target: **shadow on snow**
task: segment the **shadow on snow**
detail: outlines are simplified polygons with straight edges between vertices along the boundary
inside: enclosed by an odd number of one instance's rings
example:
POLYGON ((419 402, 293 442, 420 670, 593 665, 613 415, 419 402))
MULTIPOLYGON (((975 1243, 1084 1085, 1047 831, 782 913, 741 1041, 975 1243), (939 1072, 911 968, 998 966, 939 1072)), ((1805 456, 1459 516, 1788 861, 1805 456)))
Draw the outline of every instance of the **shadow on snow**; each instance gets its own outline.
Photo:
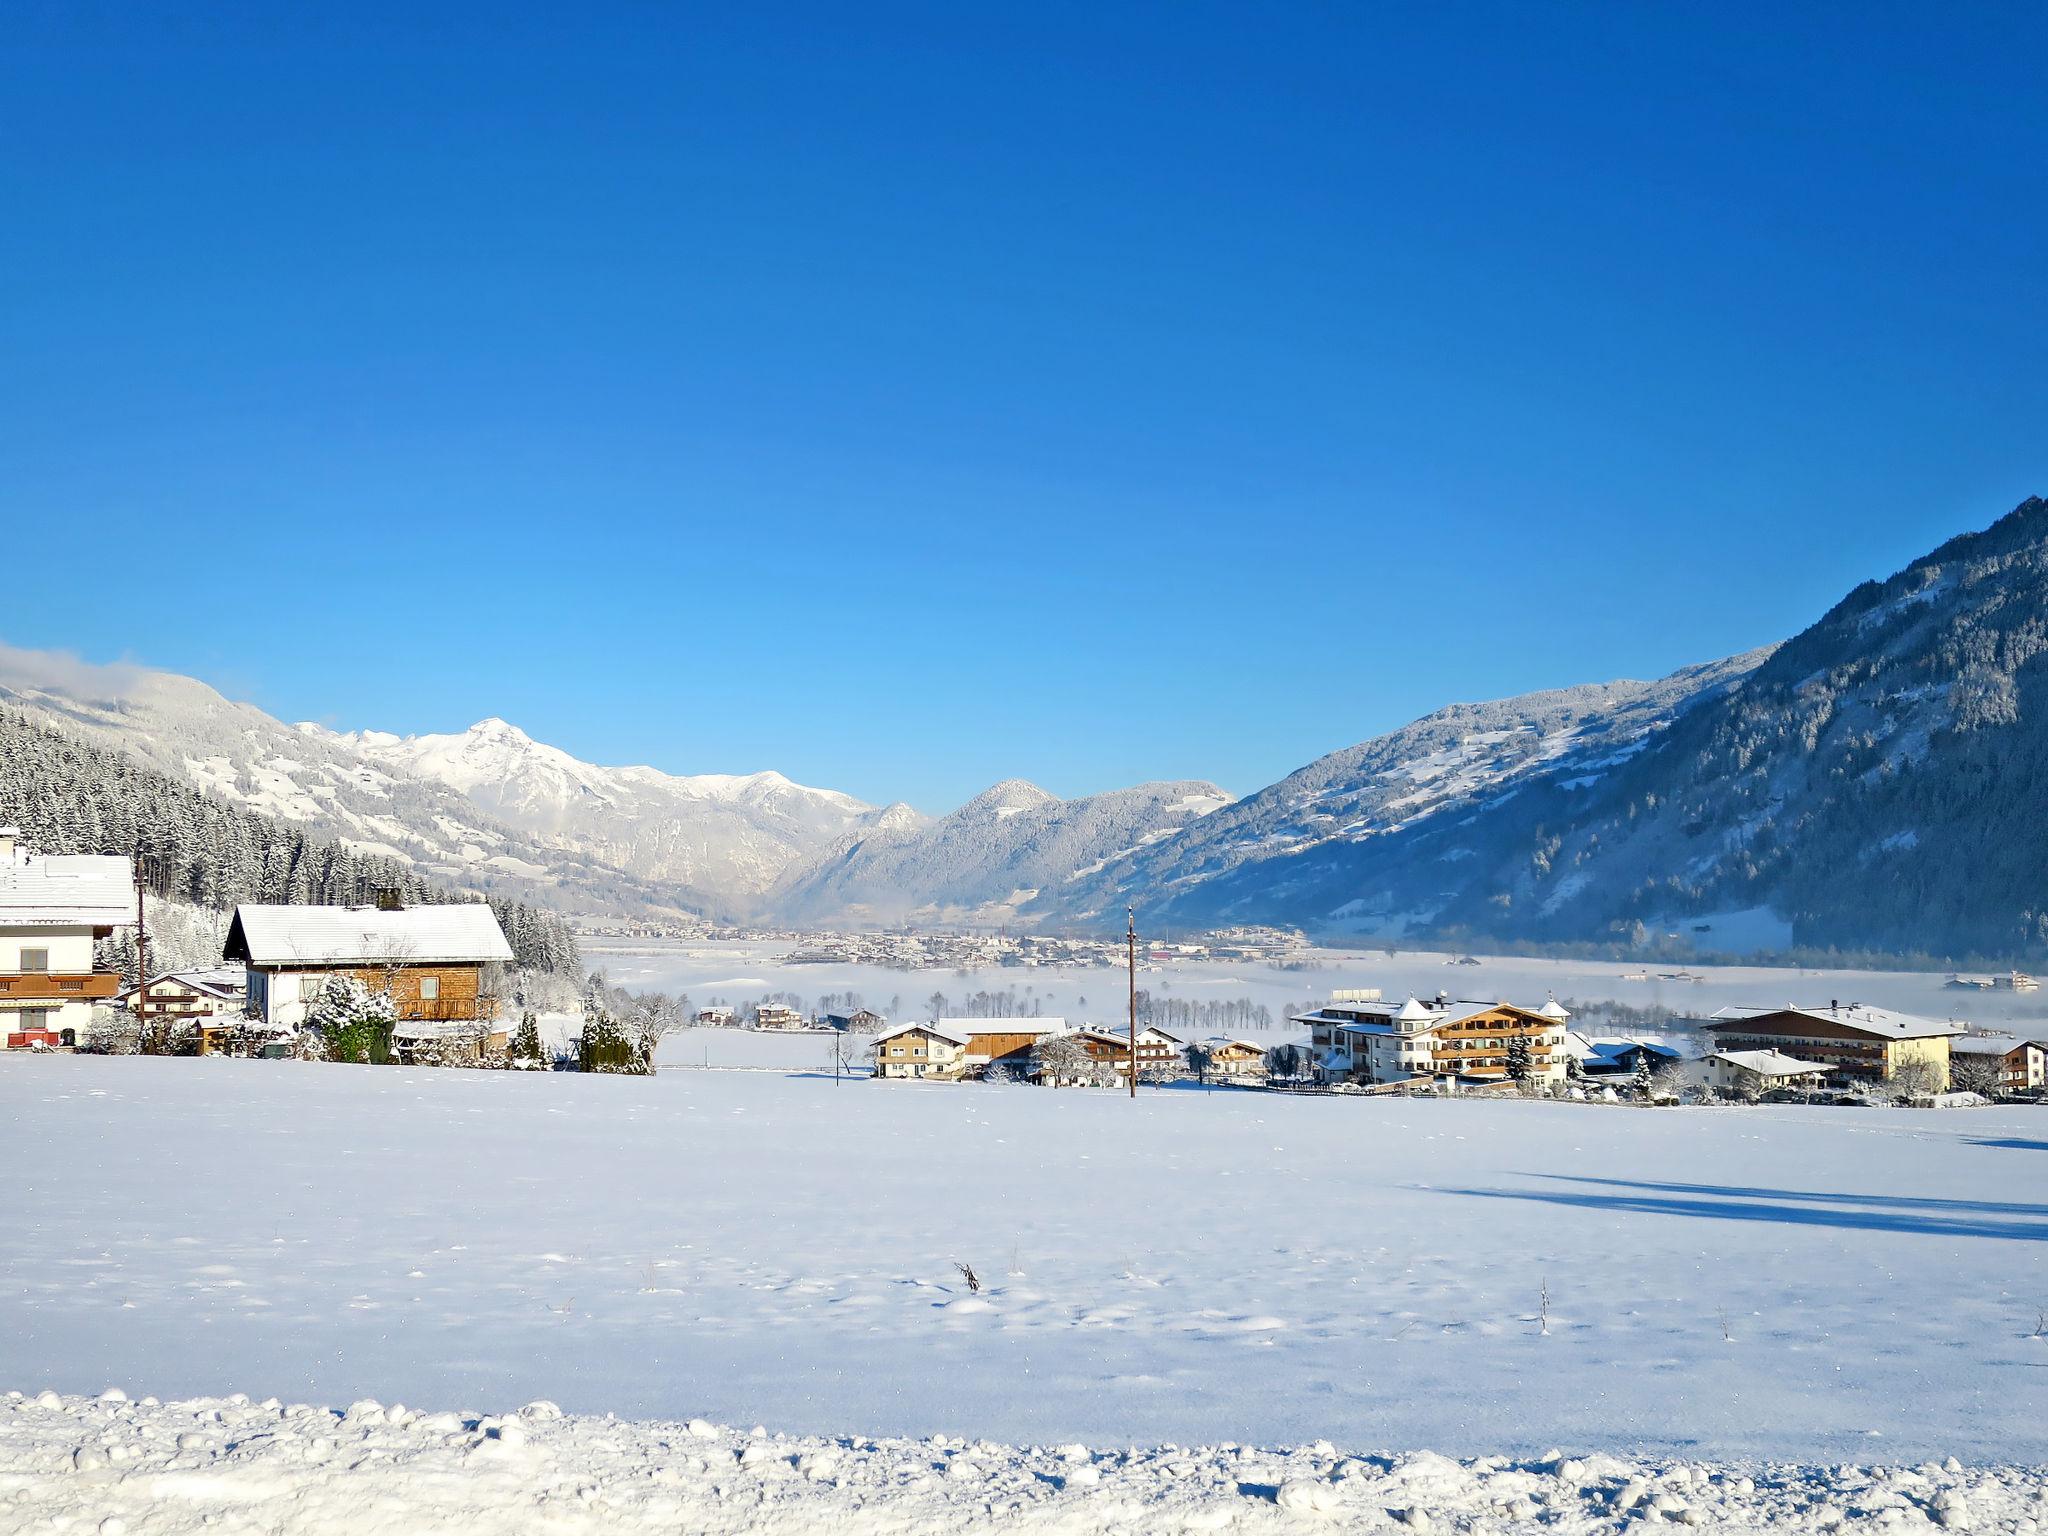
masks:
POLYGON ((2048 1242, 2048 1205, 1998 1201, 1776 1189, 1534 1174, 1545 1182, 1589 1186, 1580 1188, 1452 1189, 1441 1192, 1491 1199, 1520 1200, 1585 1209, 1964 1238, 2048 1242))

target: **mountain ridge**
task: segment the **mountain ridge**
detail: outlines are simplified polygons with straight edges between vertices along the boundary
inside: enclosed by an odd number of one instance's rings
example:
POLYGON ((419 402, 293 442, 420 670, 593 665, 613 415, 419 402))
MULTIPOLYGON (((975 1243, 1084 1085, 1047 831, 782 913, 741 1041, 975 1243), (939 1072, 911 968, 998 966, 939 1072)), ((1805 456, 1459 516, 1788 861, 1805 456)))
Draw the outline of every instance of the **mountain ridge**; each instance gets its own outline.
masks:
POLYGON ((420 867, 636 911, 679 911, 804 924, 956 923, 1108 928, 1130 903, 1179 928, 1282 921, 1328 936, 1456 943, 1628 943, 1669 935, 1702 948, 1828 948, 1985 954, 2048 951, 2048 900, 2035 873, 2048 853, 2031 808, 2048 790, 2048 502, 2031 497, 1986 528, 1958 534, 1884 579, 1863 582, 1788 641, 1667 674, 1445 706, 1403 726, 1330 753, 1239 800, 1203 780, 1167 780, 1063 800, 1024 779, 1002 779, 943 817, 794 783, 780 773, 686 775, 585 763, 493 715, 461 732, 412 736, 285 725, 192 679, 0 648, 0 698, 236 802, 420 867))

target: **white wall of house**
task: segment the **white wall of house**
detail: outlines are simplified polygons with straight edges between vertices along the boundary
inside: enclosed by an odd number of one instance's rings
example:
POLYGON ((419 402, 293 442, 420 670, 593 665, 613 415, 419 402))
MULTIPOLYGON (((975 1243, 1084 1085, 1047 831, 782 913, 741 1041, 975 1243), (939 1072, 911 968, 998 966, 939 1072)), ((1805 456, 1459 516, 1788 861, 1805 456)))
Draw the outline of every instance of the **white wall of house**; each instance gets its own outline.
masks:
POLYGON ((317 970, 260 970, 252 968, 249 972, 249 1013, 268 1023, 296 1029, 303 1025, 310 1009, 329 973, 317 970))
POLYGON ((85 926, 20 926, 0 928, 0 972, 11 973, 37 969, 58 973, 81 974, 91 972, 93 964, 92 928, 85 926), (42 963, 32 968, 27 962, 41 951, 42 963))
MULTIPOLYGON (((55 974, 88 975, 93 969, 93 929, 86 925, 12 925, 0 927, 0 974, 45 971, 55 974)), ((90 1026, 94 1003, 90 1000, 22 1000, 0 997, 0 1049, 6 1046, 11 1036, 30 1030, 50 1029, 61 1034, 69 1030, 73 1043, 82 1043, 90 1026)))

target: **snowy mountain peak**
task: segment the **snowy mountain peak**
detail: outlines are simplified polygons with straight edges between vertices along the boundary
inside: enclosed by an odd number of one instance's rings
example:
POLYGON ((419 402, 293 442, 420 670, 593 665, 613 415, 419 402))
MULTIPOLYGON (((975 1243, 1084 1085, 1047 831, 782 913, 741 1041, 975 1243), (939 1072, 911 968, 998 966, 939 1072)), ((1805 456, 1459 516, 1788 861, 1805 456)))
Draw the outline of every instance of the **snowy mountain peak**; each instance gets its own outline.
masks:
POLYGON ((963 816, 991 813, 1002 815, 1013 814, 1059 803, 1057 797, 1024 779, 1010 779, 999 782, 967 802, 956 814, 963 816))
POLYGON ((644 878, 679 884, 729 911, 738 912, 788 868, 875 817, 874 808, 850 795, 797 784, 778 771, 676 776, 648 766, 612 767, 586 762, 493 715, 458 733, 404 736, 372 731, 338 734, 307 724, 301 731, 350 748, 386 773, 445 786, 513 827, 596 852, 617 867, 644 878))

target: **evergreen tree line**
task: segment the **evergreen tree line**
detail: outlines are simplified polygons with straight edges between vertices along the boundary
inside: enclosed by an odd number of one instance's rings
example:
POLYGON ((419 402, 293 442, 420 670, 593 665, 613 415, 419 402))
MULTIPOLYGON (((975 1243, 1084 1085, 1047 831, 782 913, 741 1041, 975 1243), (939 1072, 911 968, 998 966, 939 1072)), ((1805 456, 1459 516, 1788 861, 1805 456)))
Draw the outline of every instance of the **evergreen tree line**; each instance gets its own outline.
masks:
MULTIPOLYGON (((218 800, 113 751, 80 743, 13 710, 0 709, 0 822, 19 827, 28 846, 42 853, 142 856, 153 858, 159 896, 219 912, 241 903, 362 905, 381 887, 395 888, 409 905, 476 900, 435 886, 399 860, 353 850, 218 800)), ((559 915, 494 896, 489 899, 520 967, 542 972, 580 975, 581 962, 574 934, 559 915)))

